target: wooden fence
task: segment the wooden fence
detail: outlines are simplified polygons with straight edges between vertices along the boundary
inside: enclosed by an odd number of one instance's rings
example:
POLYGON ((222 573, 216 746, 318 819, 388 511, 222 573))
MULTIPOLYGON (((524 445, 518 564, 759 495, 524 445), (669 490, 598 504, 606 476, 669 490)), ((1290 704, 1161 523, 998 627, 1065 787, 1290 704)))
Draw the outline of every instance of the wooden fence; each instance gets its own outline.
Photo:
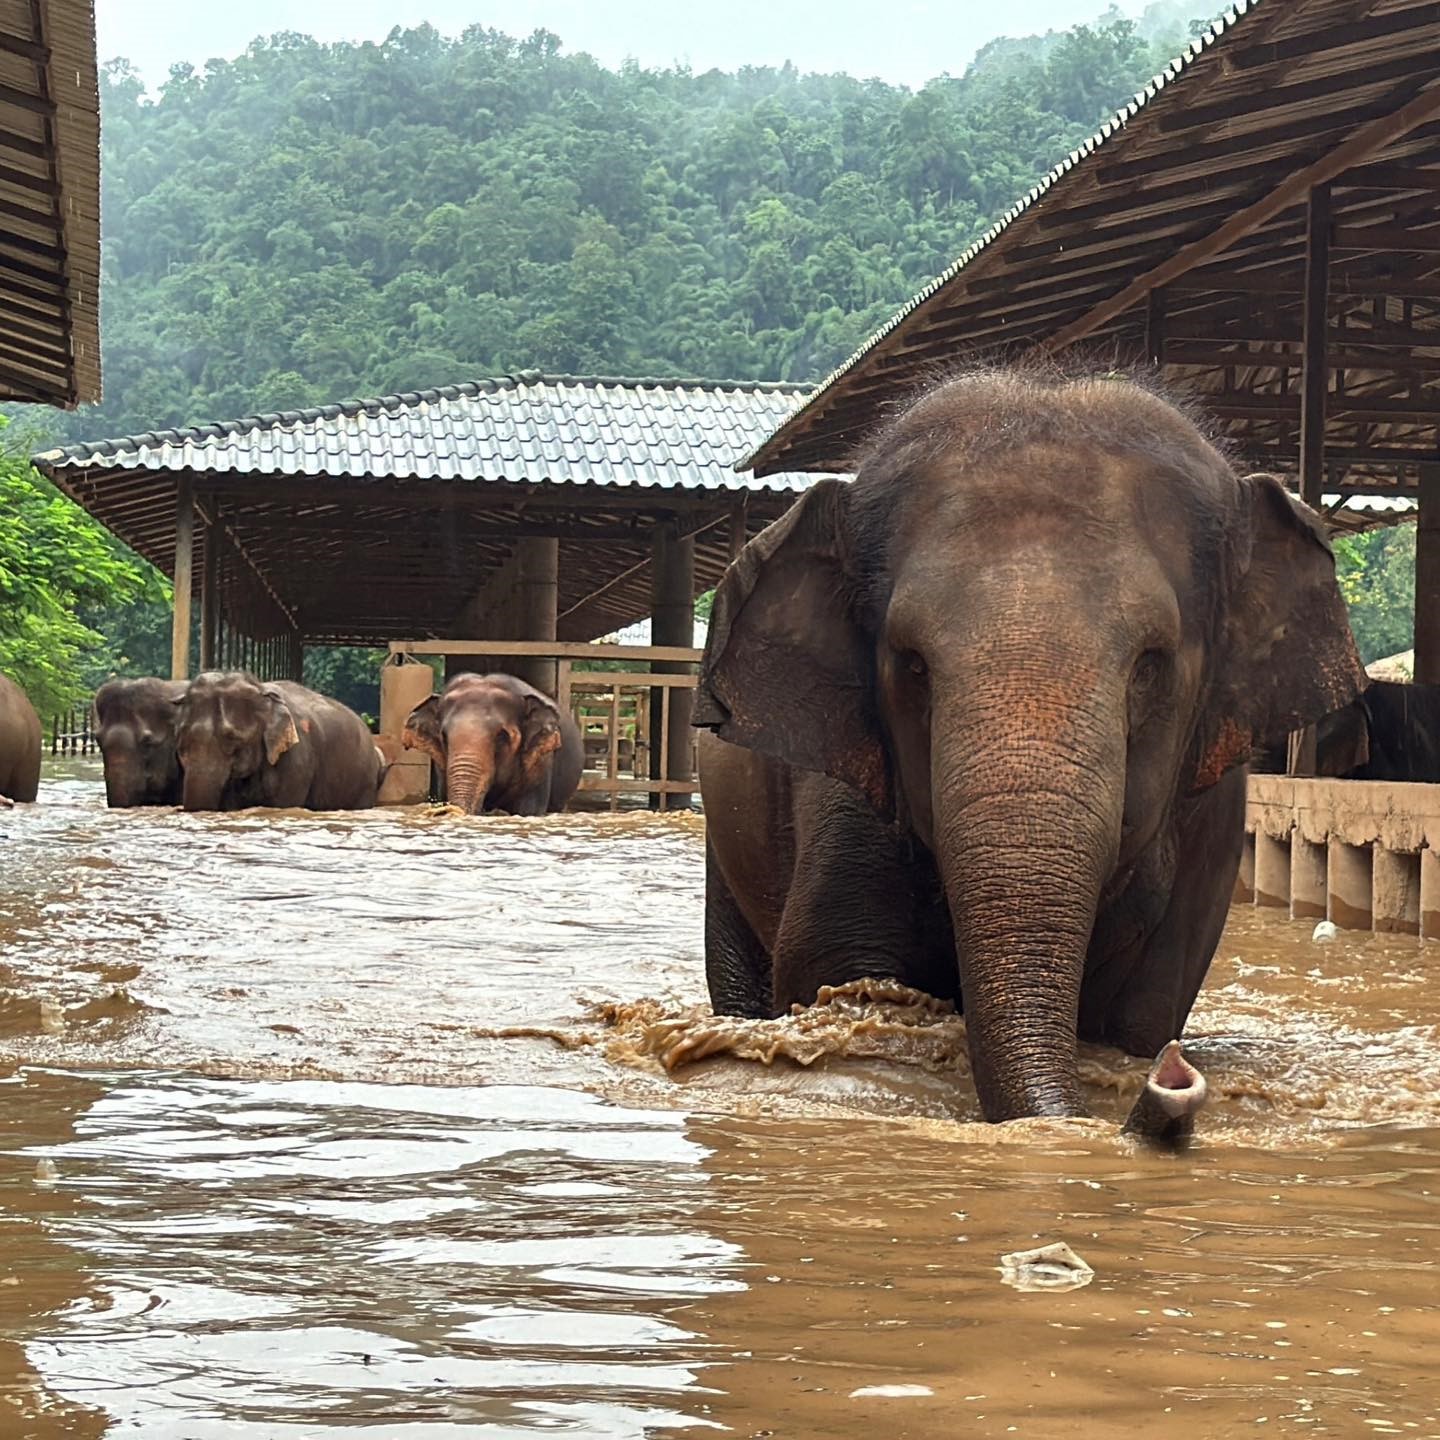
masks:
POLYGON ((63 714, 52 717, 51 728, 51 755, 88 755, 96 752, 98 747, 91 725, 91 707, 87 704, 83 707, 76 707, 63 714))

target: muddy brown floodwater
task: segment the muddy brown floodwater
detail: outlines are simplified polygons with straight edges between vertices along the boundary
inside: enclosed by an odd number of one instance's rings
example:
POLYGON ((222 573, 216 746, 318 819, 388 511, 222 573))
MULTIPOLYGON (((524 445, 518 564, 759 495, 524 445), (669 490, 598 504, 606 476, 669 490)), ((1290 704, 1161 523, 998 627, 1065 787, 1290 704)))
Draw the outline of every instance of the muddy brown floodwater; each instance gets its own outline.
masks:
POLYGON ((39 806, 0 812, 0 1432, 4 1440, 451 1440, 471 1436, 718 1434, 793 1437, 1102 1436, 1183 1426, 1185 1435, 1440 1435, 1440 946, 1362 935, 1316 945, 1307 926, 1249 912, 1234 916, 1190 1029, 1212 1096, 1195 1148, 1179 1159, 1136 1153, 1115 1131, 1145 1067, 1100 1050, 1081 1057, 1095 1122, 977 1125, 959 1021, 908 993, 844 994, 799 1020, 721 1027, 703 1016, 700 820, 643 816, 465 820, 413 811, 327 816, 106 811, 93 767, 77 762, 46 780, 39 806), (1065 1240, 1095 1272, 1052 1288, 1018 1288, 1001 1255, 1065 1240))

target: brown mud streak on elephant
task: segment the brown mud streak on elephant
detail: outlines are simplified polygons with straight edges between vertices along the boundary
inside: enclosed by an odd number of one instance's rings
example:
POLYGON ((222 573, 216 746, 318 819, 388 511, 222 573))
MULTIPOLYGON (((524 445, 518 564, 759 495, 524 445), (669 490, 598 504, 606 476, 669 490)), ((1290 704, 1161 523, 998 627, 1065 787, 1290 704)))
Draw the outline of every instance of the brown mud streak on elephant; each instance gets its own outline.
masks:
POLYGON ((549 696, 512 675, 462 673, 452 678, 440 695, 431 696, 412 711, 404 729, 404 745, 427 753, 445 774, 447 800, 469 815, 488 809, 529 817, 562 810, 578 786, 583 766, 583 746, 577 725, 549 696))
POLYGON ((38 715, 24 691, 6 676, 0 674, 0 801, 31 803, 37 798, 43 745, 42 728, 38 715))
POLYGON ((814 1000, 819 985, 889 976, 963 1004, 979 1099, 987 1119, 1082 1113, 1074 1053, 1077 1037, 1153 1057, 1181 1032, 1224 925, 1244 837, 1245 761, 1255 741, 1285 733, 1348 702, 1364 683, 1322 524, 1271 476, 1237 476, 1191 421, 1168 401, 1124 379, 1048 380, 1001 370, 962 375, 915 400, 870 446, 852 483, 823 480, 743 551, 718 588, 694 717, 702 728, 701 781, 707 817, 706 969, 718 1012, 769 1017, 814 1000))
POLYGON ((176 806, 182 803, 182 778, 177 746, 178 710, 188 688, 188 682, 146 677, 109 680, 96 693, 92 708, 92 722, 103 762, 108 807, 113 808, 149 806, 176 806))
POLYGON ((320 811, 370 809, 376 804, 380 760, 371 734, 359 716, 339 702, 289 681, 264 682, 245 672, 206 672, 192 681, 178 708, 177 743, 183 773, 182 802, 188 811, 236 810, 250 807, 301 808, 320 811))

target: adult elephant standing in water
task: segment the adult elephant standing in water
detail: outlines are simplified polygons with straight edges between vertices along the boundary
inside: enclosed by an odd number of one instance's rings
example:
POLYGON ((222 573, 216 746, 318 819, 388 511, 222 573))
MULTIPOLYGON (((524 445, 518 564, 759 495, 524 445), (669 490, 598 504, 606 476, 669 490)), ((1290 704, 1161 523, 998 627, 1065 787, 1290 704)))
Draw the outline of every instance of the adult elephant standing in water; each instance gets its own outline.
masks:
POLYGON ((1363 682, 1323 526, 1271 476, 1237 476, 1188 419, 1164 399, 1116 378, 1053 383, 1002 370, 960 377, 921 396, 874 441, 853 483, 824 480, 744 550, 717 591, 695 718, 721 738, 704 737, 700 780, 708 819, 706 961, 712 1002, 719 1012, 766 1017, 814 1000, 819 985, 894 977, 962 1004, 979 1099, 988 1120, 1083 1112, 1074 1059, 1077 1036, 1148 1057, 1181 1033, 1224 924, 1242 847, 1246 760, 1254 742, 1292 730, 1349 702, 1363 682))
POLYGON ((187 682, 146 677, 112 679, 100 687, 93 702, 93 720, 97 743, 102 755, 108 806, 114 809, 152 805, 171 806, 182 803, 181 773, 176 741, 179 706, 187 690, 187 682))
POLYGON ((42 754, 42 727, 37 713, 24 691, 6 676, 0 675, 0 801, 31 803, 37 798, 42 754))
POLYGON ((502 673, 482 675, 463 673, 451 678, 441 695, 431 696, 409 714, 404 731, 404 746, 426 752, 445 774, 447 800, 470 815, 488 809, 529 817, 562 810, 578 786, 583 766, 583 746, 576 722, 547 695, 514 676, 502 673))
POLYGON ((248 673, 206 672, 191 683, 178 709, 177 746, 183 773, 183 805, 187 811, 235 810, 252 807, 352 810, 375 806, 381 764, 371 735, 361 718, 342 704, 290 681, 263 682, 248 673))

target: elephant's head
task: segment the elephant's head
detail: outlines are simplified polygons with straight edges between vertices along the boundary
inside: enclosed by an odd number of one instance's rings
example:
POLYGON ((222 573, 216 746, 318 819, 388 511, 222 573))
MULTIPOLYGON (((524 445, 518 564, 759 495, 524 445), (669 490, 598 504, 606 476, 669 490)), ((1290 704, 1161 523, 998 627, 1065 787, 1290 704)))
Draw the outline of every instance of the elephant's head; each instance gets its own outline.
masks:
POLYGON ((453 677, 439 696, 431 696, 410 712, 403 735, 404 747, 425 751, 445 774, 447 800, 469 815, 500 806, 538 785, 562 742, 559 711, 554 701, 515 677, 502 673, 483 675, 463 673, 453 677))
POLYGON ((1362 680, 1326 536, 1318 520, 1269 476, 1238 477, 1178 409, 1127 381, 1104 379, 1051 383, 1012 374, 976 374, 952 381, 919 398, 872 445, 852 483, 822 480, 738 556, 717 592, 695 716, 723 739, 846 781, 933 852, 949 902, 977 1089, 987 1118, 1081 1111, 1074 1057, 1081 978, 1096 913, 1176 809, 1245 762, 1253 747, 1349 702, 1362 680))
POLYGON ((176 742, 178 707, 187 690, 187 683, 148 678, 110 680, 98 689, 93 704, 92 724, 103 760, 107 802, 111 808, 125 808, 149 804, 175 803, 179 799, 180 771, 176 742))
POLYGON ((207 672, 194 679, 178 708, 177 744, 183 772, 183 805, 187 811, 207 811, 259 802, 258 781, 266 767, 274 766, 299 740, 295 722, 281 690, 247 673, 207 672))

